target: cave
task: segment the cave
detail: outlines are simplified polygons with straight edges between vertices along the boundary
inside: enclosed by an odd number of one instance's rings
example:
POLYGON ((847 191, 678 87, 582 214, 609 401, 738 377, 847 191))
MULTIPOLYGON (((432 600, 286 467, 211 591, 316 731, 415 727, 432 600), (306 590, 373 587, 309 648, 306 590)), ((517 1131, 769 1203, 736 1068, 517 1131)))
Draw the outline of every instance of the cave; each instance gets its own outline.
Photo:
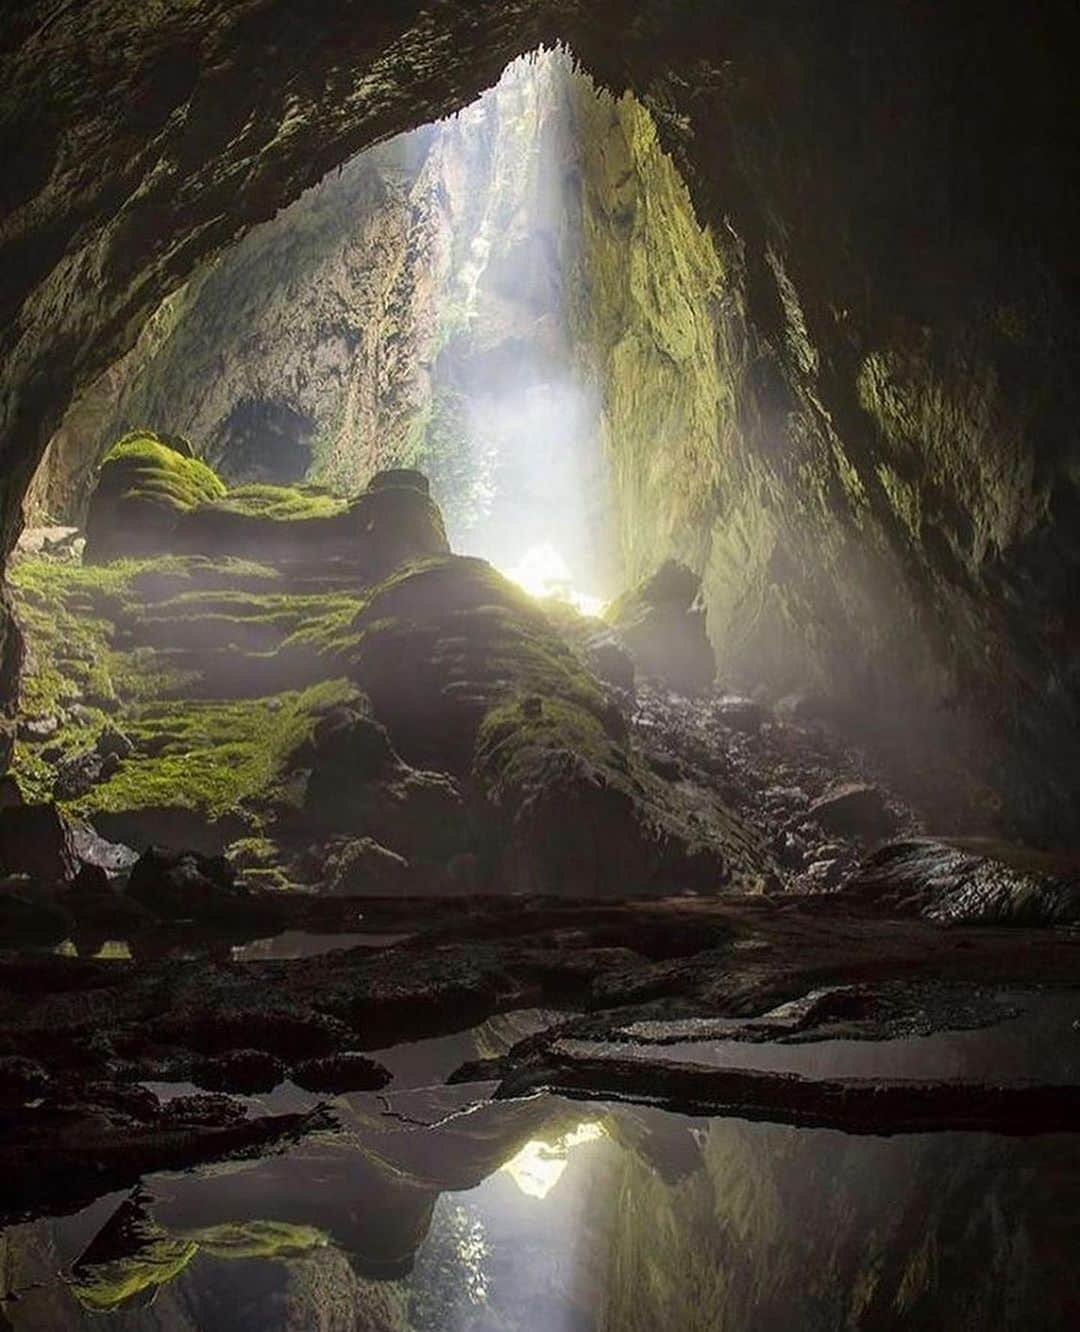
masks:
POLYGON ((1080 463, 1078 381, 1076 6, 783 0, 513 0, 149 5, 16 0, 0 40, 0 385, 0 1116, 0 1327, 204 1329, 562 1330, 1071 1327, 1080 1316, 1072 1259, 1080 1213, 1080 668, 1080 463))

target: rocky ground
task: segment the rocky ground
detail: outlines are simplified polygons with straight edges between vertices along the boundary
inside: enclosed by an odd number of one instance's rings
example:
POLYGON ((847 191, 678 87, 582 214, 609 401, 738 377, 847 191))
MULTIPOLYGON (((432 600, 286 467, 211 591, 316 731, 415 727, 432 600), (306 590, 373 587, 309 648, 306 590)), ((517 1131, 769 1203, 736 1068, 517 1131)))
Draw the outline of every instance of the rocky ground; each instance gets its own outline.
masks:
POLYGON ((1008 1066, 969 1079, 823 1076, 699 1058, 718 1041, 781 1047, 793 1041, 879 1041, 1002 1024, 1004 992, 1067 989, 1077 978, 1078 864, 1013 846, 932 838, 933 811, 914 811, 835 729, 821 700, 744 698, 709 684, 710 655, 692 576, 667 565, 596 620, 527 598, 482 561, 452 556, 422 476, 388 472, 350 503, 313 490, 258 487, 231 492, 183 450, 147 436, 126 443, 103 473, 82 559, 71 533, 43 533, 12 573, 27 639, 22 718, 0 816, 0 1115, 3 1121, 1 1216, 65 1210, 152 1171, 266 1149, 332 1123, 332 1112, 251 1115, 237 1097, 289 1081, 320 1095, 382 1086, 388 1075, 370 1053, 530 1007, 564 1012, 565 1019, 455 1079, 485 1082, 484 1096, 514 1097, 541 1089, 873 1132, 953 1127, 1030 1133, 1068 1124, 1077 1088, 1050 1068, 1020 1082, 1008 1066), (323 940, 267 961, 265 940, 323 940), (189 1083, 192 1093, 163 1102, 145 1083, 189 1083))

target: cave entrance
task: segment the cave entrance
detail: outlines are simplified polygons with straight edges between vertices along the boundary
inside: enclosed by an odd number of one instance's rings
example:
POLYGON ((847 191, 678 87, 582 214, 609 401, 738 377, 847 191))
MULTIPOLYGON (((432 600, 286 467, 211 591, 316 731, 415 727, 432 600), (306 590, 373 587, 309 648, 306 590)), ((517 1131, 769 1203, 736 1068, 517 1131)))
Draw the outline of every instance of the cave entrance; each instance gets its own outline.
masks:
POLYGON ((360 153, 204 267, 163 303, 130 352, 81 396, 54 436, 28 497, 28 523, 82 521, 100 457, 121 434, 144 428, 181 435, 231 483, 314 484, 353 495, 384 467, 418 467, 430 477, 454 550, 485 557, 535 594, 561 594, 589 611, 673 554, 701 568, 692 499, 710 488, 701 466, 723 441, 715 311, 722 273, 711 238, 697 225, 683 181, 659 147, 651 115, 629 92, 618 99, 600 90, 565 50, 542 50, 511 62, 496 85, 455 116, 405 133, 360 153))
POLYGON ((546 49, 512 62, 498 83, 460 113, 363 151, 196 274, 150 321, 134 349, 81 399, 53 440, 31 492, 32 520, 80 521, 99 458, 119 435, 144 427, 183 435, 230 482, 313 483, 352 495, 382 468, 410 466, 429 475, 455 550, 485 557, 536 594, 557 593, 593 611, 615 588, 618 565, 603 417, 601 374, 589 341, 584 139, 602 97, 566 51, 546 49))

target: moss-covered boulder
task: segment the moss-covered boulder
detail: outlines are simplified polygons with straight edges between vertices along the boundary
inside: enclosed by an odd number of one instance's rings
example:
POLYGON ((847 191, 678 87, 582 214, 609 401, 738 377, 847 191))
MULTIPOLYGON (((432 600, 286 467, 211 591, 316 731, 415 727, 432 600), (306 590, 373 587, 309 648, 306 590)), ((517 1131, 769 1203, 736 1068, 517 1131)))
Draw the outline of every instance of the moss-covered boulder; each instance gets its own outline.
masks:
POLYGON ((663 782, 637 758, 627 740, 625 719, 613 698, 553 627, 541 606, 479 559, 448 556, 404 566, 371 593, 362 609, 347 625, 338 625, 326 648, 370 696, 375 712, 406 759, 450 770, 467 781, 476 799, 483 862, 492 889, 516 892, 619 895, 643 891, 715 890, 734 881, 760 889, 770 869, 769 853, 704 789, 663 782))
POLYGON ((335 626, 324 648, 334 655, 337 667, 357 681, 371 699, 376 712, 406 760, 463 773, 469 771, 478 728, 490 709, 511 695, 532 693, 559 698, 597 718, 619 738, 626 732, 623 718, 602 687, 554 630, 538 603, 481 559, 449 555, 403 565, 368 594, 361 609, 348 623, 335 626))
POLYGON ((605 612, 605 618, 626 644, 643 673, 668 683, 680 693, 695 694, 708 688, 716 674, 715 658, 706 634, 705 609, 701 599, 701 580, 692 570, 676 561, 668 560, 646 579, 611 603, 605 612))
POLYGON ((394 476, 376 477, 370 487, 349 502, 316 488, 249 485, 232 490, 221 498, 191 510, 176 527, 175 549, 183 553, 271 560, 348 562, 360 580, 381 577, 404 560, 446 552, 449 548, 439 508, 419 483, 396 484, 394 476))
POLYGON ((442 861, 464 848, 468 821, 457 783, 446 773, 419 771, 400 760, 383 726, 376 720, 366 699, 358 695, 327 709, 288 758, 287 766, 304 790, 296 817, 306 831, 346 833, 361 839, 373 839, 397 855, 424 861, 442 861))
POLYGON ((179 519, 203 504, 219 500, 225 493, 225 485, 205 463, 167 444, 164 438, 151 431, 138 431, 121 438, 105 456, 87 514, 87 541, 85 558, 90 562, 103 562, 126 556, 154 555, 169 549, 179 519))
POLYGON ((759 837, 730 812, 711 788, 688 780, 675 782, 659 778, 628 745, 612 738, 593 715, 558 698, 530 695, 511 699, 487 713, 479 731, 473 776, 495 818, 496 836, 492 854, 499 883, 512 892, 620 896, 642 892, 711 894, 725 887, 760 893, 775 879, 771 856, 759 837))
POLYGON ((207 465, 167 444, 164 437, 146 431, 125 436, 106 454, 88 510, 86 559, 95 564, 130 557, 177 555, 208 558, 347 565, 356 582, 378 579, 405 560, 449 552, 442 515, 430 495, 426 477, 410 469, 396 469, 375 475, 366 490, 349 501, 317 486, 244 485, 229 490, 207 465))

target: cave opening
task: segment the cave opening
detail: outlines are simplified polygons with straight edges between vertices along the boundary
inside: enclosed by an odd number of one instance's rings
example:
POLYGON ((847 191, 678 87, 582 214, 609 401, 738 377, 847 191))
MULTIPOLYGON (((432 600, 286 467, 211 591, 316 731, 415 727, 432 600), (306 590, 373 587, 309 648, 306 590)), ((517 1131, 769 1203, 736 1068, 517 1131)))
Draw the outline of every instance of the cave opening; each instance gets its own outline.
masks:
POLYGON ((77 1332, 104 1317, 159 1331, 372 1327, 394 1332, 942 1326, 1055 1329, 1076 1324, 1072 1255, 1080 1190, 1076 814, 1080 807, 1077 545, 1074 6, 941 5, 487 0, 382 5, 23 3, 0 41, 0 309, 0 514, 5 560, 0 639, 0 1327, 77 1332))
MULTIPOLYGON (((594 613, 620 589, 624 559, 614 509, 608 347, 597 343, 594 291, 640 279, 627 264, 600 272, 615 232, 628 228, 639 209, 640 255, 667 242, 647 213, 657 174, 652 163, 633 156, 633 138, 652 134, 648 113, 627 94, 629 111, 594 83, 565 48, 541 49, 512 61, 494 86, 450 118, 409 131, 348 160, 267 223, 255 228, 166 299, 133 349, 88 389, 61 424, 30 487, 25 513, 28 525, 82 523, 99 460, 119 437, 140 429, 179 433, 231 484, 313 485, 353 495, 379 470, 414 466, 428 475, 454 550, 486 558, 533 594, 561 596, 594 613)), ((635 336, 615 306, 608 341, 635 336)), ((659 451, 684 423, 672 420, 655 443, 659 451)))

